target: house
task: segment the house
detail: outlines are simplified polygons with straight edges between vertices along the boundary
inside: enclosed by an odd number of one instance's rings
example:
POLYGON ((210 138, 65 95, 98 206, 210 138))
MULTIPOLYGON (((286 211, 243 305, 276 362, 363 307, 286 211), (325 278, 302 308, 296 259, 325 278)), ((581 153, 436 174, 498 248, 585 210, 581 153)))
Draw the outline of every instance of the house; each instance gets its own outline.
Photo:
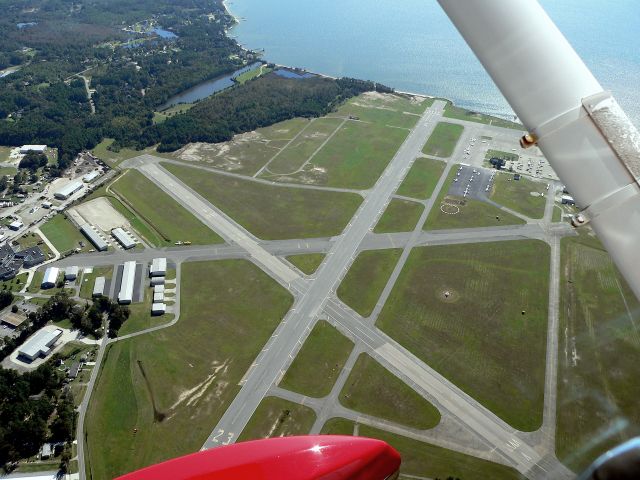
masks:
POLYGON ((64 279, 70 281, 74 281, 77 279, 79 272, 79 267, 77 266, 73 266, 65 268, 64 279))
POLYGON ((36 265, 43 263, 46 259, 44 254, 38 245, 33 247, 30 247, 15 253, 15 258, 21 260, 24 268, 30 268, 36 265))
POLYGON ((10 230, 16 231, 20 230, 24 225, 24 223, 23 222, 19 220, 15 220, 8 226, 10 230))

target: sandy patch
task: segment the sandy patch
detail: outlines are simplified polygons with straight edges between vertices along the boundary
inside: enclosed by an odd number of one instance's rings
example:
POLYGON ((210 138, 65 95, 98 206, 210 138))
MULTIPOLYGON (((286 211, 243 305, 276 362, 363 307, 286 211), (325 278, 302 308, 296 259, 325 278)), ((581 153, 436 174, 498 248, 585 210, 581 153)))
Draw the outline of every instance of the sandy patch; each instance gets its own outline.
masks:
POLYGON ((129 223, 125 217, 118 212, 111 204, 108 198, 100 197, 80 205, 69 210, 69 213, 74 216, 74 219, 80 218, 79 224, 88 223, 96 226, 104 232, 109 232, 113 229, 118 227, 129 228, 129 223))

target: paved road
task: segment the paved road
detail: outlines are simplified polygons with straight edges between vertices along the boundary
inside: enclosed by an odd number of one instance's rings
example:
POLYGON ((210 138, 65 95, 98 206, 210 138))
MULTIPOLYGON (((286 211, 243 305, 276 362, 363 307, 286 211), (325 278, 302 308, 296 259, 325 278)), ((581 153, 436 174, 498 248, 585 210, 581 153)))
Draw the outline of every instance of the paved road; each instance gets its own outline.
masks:
POLYGON ((389 202, 391 196, 401 183, 439 118, 445 103, 437 100, 433 107, 427 110, 394 157, 341 236, 337 239, 325 262, 320 267, 313 282, 304 295, 300 296, 245 378, 245 384, 202 447, 209 448, 225 443, 233 442, 244 428, 270 387, 277 382, 312 328, 330 293, 335 290, 352 262, 362 241, 374 226, 389 202))

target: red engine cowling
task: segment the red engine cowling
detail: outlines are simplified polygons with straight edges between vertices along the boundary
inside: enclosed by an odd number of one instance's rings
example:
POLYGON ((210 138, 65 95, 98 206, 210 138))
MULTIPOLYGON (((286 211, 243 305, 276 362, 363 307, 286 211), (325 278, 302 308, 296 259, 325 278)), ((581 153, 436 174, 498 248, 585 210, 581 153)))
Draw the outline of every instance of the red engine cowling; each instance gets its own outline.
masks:
POLYGON ((321 435, 276 438, 244 442, 200 452, 157 464, 120 477, 116 480, 264 480, 268 479, 283 480, 382 480, 395 477, 401 462, 399 453, 383 441, 361 437, 321 435))

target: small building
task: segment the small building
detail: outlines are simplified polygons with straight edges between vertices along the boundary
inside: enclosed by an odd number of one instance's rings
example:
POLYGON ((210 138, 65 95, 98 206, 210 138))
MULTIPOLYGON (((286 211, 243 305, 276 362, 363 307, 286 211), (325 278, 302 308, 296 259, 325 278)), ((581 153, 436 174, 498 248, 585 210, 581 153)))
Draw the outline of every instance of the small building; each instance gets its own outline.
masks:
POLYGON ((52 351, 55 344, 62 335, 62 329, 56 329, 54 330, 40 330, 24 343, 18 350, 19 356, 27 360, 32 361, 40 357, 45 357, 52 351))
POLYGON ((21 260, 24 268, 30 268, 36 265, 43 263, 46 259, 44 254, 38 245, 33 247, 30 247, 15 253, 15 259, 21 260))
POLYGON ((165 285, 163 284, 160 284, 153 286, 154 290, 154 294, 157 293, 165 293, 165 285))
POLYGON ((77 378, 82 366, 80 362, 76 361, 72 364, 72 365, 68 373, 68 378, 73 379, 77 378))
POLYGON ((53 204, 50 202, 46 201, 42 203, 42 207, 46 209, 50 209, 51 208, 53 204))
POLYGON ((24 225, 24 223, 23 222, 19 220, 15 220, 8 226, 10 230, 16 231, 20 230, 24 225))
POLYGON ((98 251, 106 251, 108 248, 108 244, 89 224, 84 224, 80 229, 80 230, 94 246, 98 251))
POLYGON ((42 282, 41 287, 42 289, 46 289, 55 287, 59 273, 59 268, 55 267, 48 267, 45 272, 42 282))
POLYGON ((114 238, 121 244, 124 249, 130 249, 136 246, 136 240, 127 232, 121 228, 116 228, 111 231, 114 238))
POLYGON ((150 286, 153 287, 160 285, 164 285, 165 283, 165 277, 152 277, 150 281, 150 286))
POLYGON ((564 204, 571 205, 575 205, 575 201, 573 197, 567 194, 563 194, 561 197, 561 203, 564 204))
POLYGON ((155 292, 154 290, 153 298, 153 302, 156 303, 164 302, 165 296, 164 292, 155 292))
POLYGON ((74 281, 77 279, 79 272, 79 267, 77 266, 73 266, 65 268, 64 277, 65 280, 74 281))
POLYGON ((514 174, 513 178, 515 181, 519 181, 521 177, 521 175, 517 173, 515 174, 514 174))
POLYGON ((152 305, 151 314, 155 316, 165 315, 166 311, 166 304, 162 303, 153 303, 152 305))
POLYGON ((73 194, 77 192, 83 188, 83 183, 79 181, 75 181, 69 183, 64 187, 60 190, 58 192, 54 193, 54 197, 60 200, 65 200, 72 196, 73 194))
POLYGON ((93 298, 99 297, 104 295, 104 291, 106 282, 106 280, 104 276, 99 276, 101 277, 96 277, 95 280, 92 295, 93 298))
POLYGON ((101 174, 100 170, 95 170, 83 176, 83 181, 86 183, 90 183, 101 175, 101 174))
POLYGON ((40 450, 40 459, 42 460, 46 460, 52 457, 54 453, 52 447, 50 443, 47 443, 43 444, 40 450))
POLYGON ((37 153, 44 154, 46 150, 47 146, 48 145, 22 145, 19 152, 20 154, 37 153))
POLYGON ((136 269, 136 261, 129 261, 124 263, 122 274, 121 284, 120 289, 118 296, 118 302, 121 304, 130 304, 133 299, 133 293, 136 269))
POLYGON ((150 276, 153 277, 162 276, 166 276, 167 266, 167 258, 155 258, 152 262, 150 269, 150 276))

